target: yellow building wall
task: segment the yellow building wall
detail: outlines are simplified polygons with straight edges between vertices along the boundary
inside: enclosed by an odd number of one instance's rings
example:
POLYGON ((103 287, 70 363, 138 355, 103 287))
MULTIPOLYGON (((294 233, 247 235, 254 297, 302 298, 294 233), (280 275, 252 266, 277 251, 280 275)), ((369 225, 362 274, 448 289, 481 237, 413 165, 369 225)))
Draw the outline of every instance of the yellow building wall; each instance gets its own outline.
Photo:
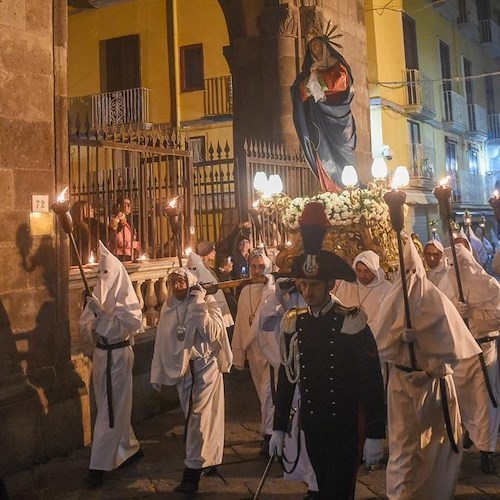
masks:
POLYGON ((140 35, 141 70, 142 86, 150 89, 150 121, 155 122, 168 122, 170 118, 169 113, 169 98, 170 88, 168 66, 166 25, 166 0, 136 0, 129 2, 95 10, 90 9, 74 15, 69 16, 68 47, 69 58, 68 65, 68 97, 87 95, 101 92, 99 64, 99 41, 134 34, 140 35))
POLYGON ((403 79, 405 67, 405 60, 403 38, 402 16, 401 11, 403 2, 399 0, 392 2, 390 10, 376 10, 375 6, 380 6, 380 0, 371 0, 366 3, 366 25, 368 45, 368 73, 370 97, 382 97, 403 106, 405 95, 405 88, 397 85, 382 86, 376 83, 381 82, 399 82, 403 79))
MULTIPOLYGON (((178 14, 178 41, 179 47, 202 43, 203 49, 204 75, 205 79, 230 75, 229 67, 223 53, 223 47, 229 45, 229 38, 223 13, 217 0, 197 0, 181 1, 177 0, 178 14)), ((203 116, 204 110, 203 97, 204 91, 196 91, 182 92, 180 98, 182 114, 181 121, 188 121, 198 119, 203 116)))

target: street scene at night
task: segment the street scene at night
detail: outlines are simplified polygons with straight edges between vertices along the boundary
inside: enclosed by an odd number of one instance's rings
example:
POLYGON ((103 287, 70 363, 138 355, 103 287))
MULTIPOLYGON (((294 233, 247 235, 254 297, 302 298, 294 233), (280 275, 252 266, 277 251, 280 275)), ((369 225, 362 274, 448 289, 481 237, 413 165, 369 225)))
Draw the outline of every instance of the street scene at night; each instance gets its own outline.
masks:
POLYGON ((3 253, 0 287, 0 500, 169 498, 331 500, 474 500, 500 498, 500 0, 0 0, 0 193, 2 200, 0 247, 3 253))

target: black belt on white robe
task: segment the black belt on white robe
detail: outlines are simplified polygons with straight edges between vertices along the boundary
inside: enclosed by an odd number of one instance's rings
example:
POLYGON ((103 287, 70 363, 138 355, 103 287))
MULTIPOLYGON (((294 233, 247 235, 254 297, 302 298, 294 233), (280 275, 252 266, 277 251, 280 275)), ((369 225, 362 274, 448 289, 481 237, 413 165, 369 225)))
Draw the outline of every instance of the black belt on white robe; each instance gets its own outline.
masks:
MULTIPOLYGON (((479 355, 480 363, 484 378, 488 394, 494 408, 497 408, 497 402, 494 396, 485 361, 483 351, 479 355)), ((475 340, 479 346, 485 343, 492 341, 496 341, 497 337, 486 336, 475 340)))
MULTIPOLYGON (((456 442, 454 438, 454 434, 449 411, 448 397, 445 378, 439 378, 439 386, 444 419, 447 433, 450 443, 452 449, 455 453, 459 453, 458 447, 456 442)), ((413 368, 407 367, 400 365, 394 365, 398 369, 407 373, 421 372, 424 370, 413 368)))
POLYGON ((113 395, 112 380, 111 374, 112 362, 112 350, 126 347, 130 345, 130 341, 127 340, 112 344, 109 344, 104 337, 100 337, 101 341, 96 342, 96 347, 103 350, 107 351, 106 379, 106 387, 108 407, 109 427, 114 429, 113 395))

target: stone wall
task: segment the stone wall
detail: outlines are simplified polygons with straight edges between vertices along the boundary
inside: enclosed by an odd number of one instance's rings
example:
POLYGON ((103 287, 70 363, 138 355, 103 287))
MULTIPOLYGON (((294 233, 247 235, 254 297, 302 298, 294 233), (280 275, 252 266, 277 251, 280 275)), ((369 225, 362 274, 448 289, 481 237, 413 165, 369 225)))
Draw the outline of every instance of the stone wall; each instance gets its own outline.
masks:
POLYGON ((3 257, 0 273, 0 423, 0 474, 63 454, 82 443, 80 394, 85 387, 72 368, 69 355, 69 333, 67 313, 68 242, 64 235, 59 234, 51 212, 35 214, 31 211, 31 196, 35 194, 48 195, 50 204, 61 185, 67 183, 66 70, 66 0, 3 0, 0 4, 0 173, 0 194, 3 209, 0 214, 0 250, 3 257))

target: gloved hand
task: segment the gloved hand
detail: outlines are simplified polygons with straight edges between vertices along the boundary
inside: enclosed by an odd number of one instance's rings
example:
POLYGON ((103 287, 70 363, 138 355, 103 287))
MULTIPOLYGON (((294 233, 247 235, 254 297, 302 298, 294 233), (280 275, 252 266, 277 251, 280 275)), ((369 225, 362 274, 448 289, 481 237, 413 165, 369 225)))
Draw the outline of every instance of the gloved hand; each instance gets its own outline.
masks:
POLYGON ((190 292, 189 290, 190 295, 196 298, 198 302, 204 299, 207 293, 205 289, 201 285, 197 284, 190 287, 190 292))
POLYGON ((467 303, 463 302, 459 302, 457 305, 457 309, 462 318, 467 318, 469 313, 469 306, 467 303))
POLYGON ((86 300, 87 306, 96 316, 105 311, 103 307, 102 307, 100 303, 95 296, 88 296, 86 300))
POLYGON ((365 462, 367 468, 371 468, 377 465, 383 457, 384 452, 383 449, 383 439, 377 439, 367 438, 365 441, 363 454, 365 462))
POLYGON ((269 455, 271 456, 274 454, 281 457, 283 454, 284 443, 285 431, 273 430, 270 440, 269 445, 269 455))
POLYGON ((159 393, 160 393, 162 389, 162 385, 157 383, 152 383, 151 385, 153 389, 154 390, 159 393))
POLYGON ((408 343, 415 341, 417 332, 416 331, 415 329, 411 328, 406 328, 403 333, 403 340, 408 343))

